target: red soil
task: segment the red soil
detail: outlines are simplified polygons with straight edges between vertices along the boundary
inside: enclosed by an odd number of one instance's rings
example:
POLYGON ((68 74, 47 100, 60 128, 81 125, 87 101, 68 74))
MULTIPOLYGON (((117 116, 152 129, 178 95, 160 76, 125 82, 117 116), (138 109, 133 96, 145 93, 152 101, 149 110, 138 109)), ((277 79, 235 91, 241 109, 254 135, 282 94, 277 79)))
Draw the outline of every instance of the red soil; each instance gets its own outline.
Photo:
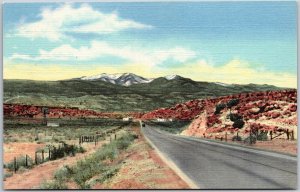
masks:
MULTIPOLYGON (((91 110, 86 110, 77 108, 57 107, 47 107, 49 110, 47 116, 49 118, 68 118, 72 117, 79 118, 119 118, 131 116, 132 117, 137 118, 141 116, 141 115, 142 114, 133 112, 121 113, 99 112, 91 110)), ((24 105, 18 104, 3 104, 4 112, 4 117, 23 117, 42 118, 43 114, 42 110, 43 106, 24 105)))
POLYGON ((29 156, 30 156, 33 160, 35 156, 35 152, 38 148, 42 148, 46 145, 45 144, 29 143, 21 143, 17 142, 19 143, 4 143, 3 146, 4 149, 3 158, 4 163, 7 163, 13 160, 14 158, 15 157, 28 155, 29 156))

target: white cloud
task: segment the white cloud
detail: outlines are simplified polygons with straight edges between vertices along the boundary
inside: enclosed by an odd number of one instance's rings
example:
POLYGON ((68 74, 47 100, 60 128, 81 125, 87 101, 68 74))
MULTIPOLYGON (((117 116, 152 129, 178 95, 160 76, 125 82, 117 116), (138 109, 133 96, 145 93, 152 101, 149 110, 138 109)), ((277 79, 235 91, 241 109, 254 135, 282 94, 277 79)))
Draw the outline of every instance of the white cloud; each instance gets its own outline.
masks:
POLYGON ((194 51, 180 47, 162 50, 146 50, 129 47, 114 47, 105 42, 99 41, 92 41, 90 47, 84 46, 75 48, 67 44, 62 45, 49 51, 43 50, 39 50, 39 55, 34 57, 27 55, 17 54, 13 54, 9 59, 18 59, 40 61, 40 60, 55 61, 66 61, 75 59, 79 61, 88 61, 95 60, 104 56, 110 56, 124 59, 131 63, 138 63, 145 64, 149 66, 153 66, 161 63, 169 59, 172 59, 178 62, 185 62, 195 57, 197 55, 194 51))
POLYGON ((152 26, 140 23, 130 20, 123 19, 119 17, 117 13, 103 13, 94 9, 90 6, 86 4, 82 4, 79 8, 75 8, 70 4, 66 4, 54 9, 46 8, 41 11, 40 15, 40 20, 34 22, 28 23, 24 23, 20 24, 17 28, 17 34, 24 37, 33 38, 31 39, 40 38, 46 38, 50 40, 55 41, 59 40, 65 37, 67 32, 80 33, 107 34, 117 32, 128 29, 142 29, 151 28, 152 26))

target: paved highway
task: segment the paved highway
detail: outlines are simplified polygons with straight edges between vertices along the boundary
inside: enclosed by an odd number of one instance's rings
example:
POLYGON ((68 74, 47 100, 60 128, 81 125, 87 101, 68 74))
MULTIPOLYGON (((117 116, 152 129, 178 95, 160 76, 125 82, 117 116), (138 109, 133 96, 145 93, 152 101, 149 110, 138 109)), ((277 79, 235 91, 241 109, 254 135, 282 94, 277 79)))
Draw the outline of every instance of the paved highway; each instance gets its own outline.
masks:
POLYGON ((165 157, 170 160, 191 180, 201 189, 293 189, 297 188, 297 161, 296 157, 270 152, 217 143, 199 139, 173 135, 157 129, 147 124, 142 128, 142 132, 165 157))

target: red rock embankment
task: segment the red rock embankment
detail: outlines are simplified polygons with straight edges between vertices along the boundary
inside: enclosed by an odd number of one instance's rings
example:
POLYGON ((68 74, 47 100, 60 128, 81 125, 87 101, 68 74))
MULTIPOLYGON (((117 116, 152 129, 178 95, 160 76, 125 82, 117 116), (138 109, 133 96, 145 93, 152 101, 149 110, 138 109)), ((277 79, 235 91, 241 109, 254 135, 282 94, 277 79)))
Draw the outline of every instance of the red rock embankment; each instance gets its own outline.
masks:
POLYGON ((147 113, 141 117, 144 119, 151 119, 162 118, 166 119, 171 118, 185 120, 193 120, 188 129, 182 133, 186 135, 213 137, 217 135, 221 135, 228 132, 233 134, 238 131, 247 134, 251 128, 256 126, 255 123, 259 124, 259 130, 272 131, 288 130, 297 132, 297 93, 296 89, 288 89, 290 90, 257 92, 249 93, 243 93, 234 95, 202 100, 194 100, 183 103, 170 108, 163 108, 147 113), (229 118, 229 114, 236 114, 242 117, 245 122, 245 124, 242 129, 234 128, 233 123, 229 118), (215 114, 216 106, 221 103, 225 104, 234 99, 238 99, 238 104, 230 108, 226 107, 218 114, 215 114))
MULTIPOLYGON (((78 118, 118 118, 127 117, 129 116, 134 118, 138 118, 142 115, 139 113, 116 113, 102 112, 98 112, 96 111, 83 109, 67 107, 47 107, 48 109, 47 117, 50 118, 67 118, 71 117, 78 118)), ((23 105, 19 104, 3 104, 4 112, 4 117, 21 117, 42 118, 43 116, 43 110, 44 106, 23 105)))

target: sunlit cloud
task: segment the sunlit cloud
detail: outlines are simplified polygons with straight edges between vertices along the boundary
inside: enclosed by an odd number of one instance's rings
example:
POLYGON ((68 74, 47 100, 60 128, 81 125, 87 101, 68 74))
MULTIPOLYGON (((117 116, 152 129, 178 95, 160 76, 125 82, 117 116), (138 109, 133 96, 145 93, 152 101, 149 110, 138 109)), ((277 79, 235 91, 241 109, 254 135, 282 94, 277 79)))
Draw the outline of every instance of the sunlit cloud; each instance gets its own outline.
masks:
POLYGON ((64 4, 59 7, 54 9, 48 8, 44 8, 39 15, 40 19, 38 21, 27 23, 21 23, 17 28, 17 35, 25 37, 32 39, 41 38, 45 38, 52 41, 57 41, 67 36, 66 33, 88 33, 101 35, 102 34, 108 34, 117 32, 129 29, 149 29, 153 26, 126 19, 121 18, 116 12, 110 13, 103 13, 99 11, 94 9, 87 4, 83 4, 77 8, 73 7, 72 4, 64 4))
POLYGON ((19 54, 15 53, 10 58, 11 60, 18 59, 33 61, 67 61, 75 59, 79 61, 88 61, 95 60, 102 57, 106 56, 110 56, 124 59, 131 63, 141 63, 146 65, 153 66, 161 63, 169 59, 179 62, 185 62, 191 59, 196 57, 196 53, 194 51, 180 47, 176 47, 168 49, 162 49, 148 50, 130 47, 131 46, 117 47, 112 46, 105 42, 99 41, 92 41, 91 46, 84 46, 77 48, 72 47, 71 45, 65 44, 48 51, 41 49, 38 56, 32 56, 23 54, 19 54))

